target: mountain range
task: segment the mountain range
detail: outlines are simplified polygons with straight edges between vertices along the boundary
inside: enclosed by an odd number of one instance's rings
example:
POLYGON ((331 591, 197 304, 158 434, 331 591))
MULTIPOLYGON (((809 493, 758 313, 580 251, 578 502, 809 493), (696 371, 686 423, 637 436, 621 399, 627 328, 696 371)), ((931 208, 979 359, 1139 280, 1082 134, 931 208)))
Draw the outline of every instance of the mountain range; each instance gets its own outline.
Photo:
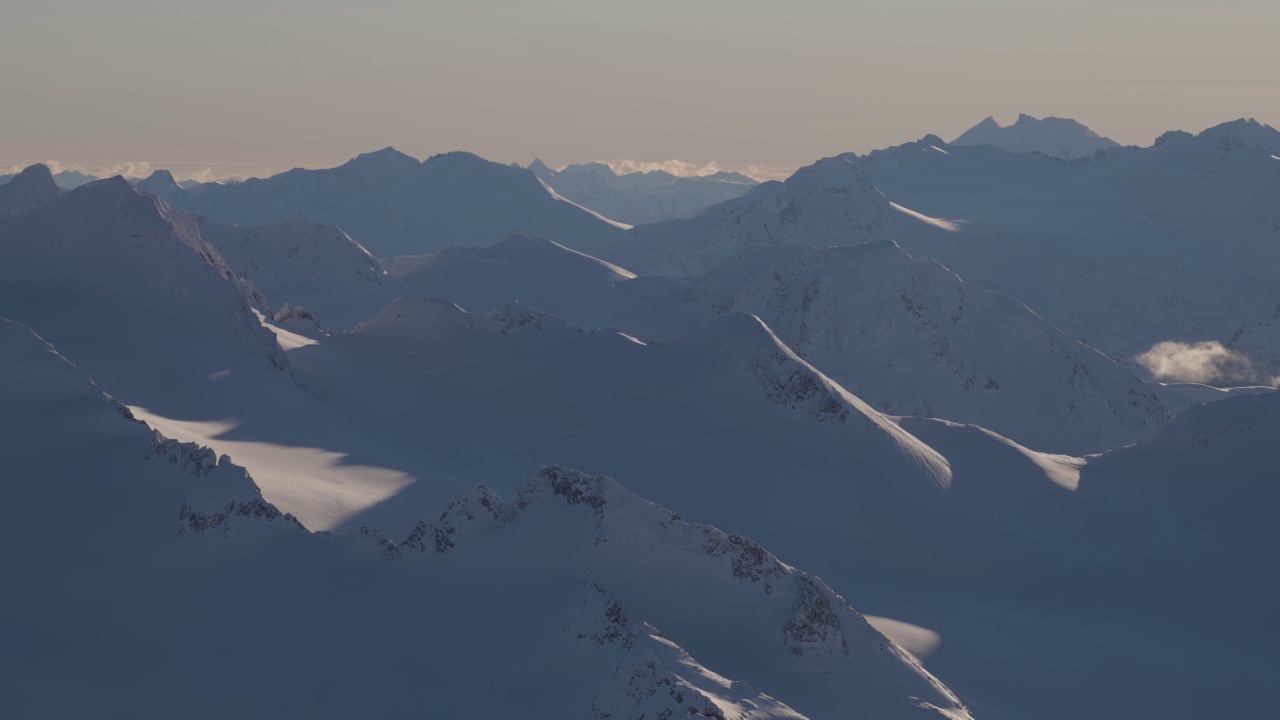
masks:
POLYGON ((388 149, 335 168, 183 190, 164 171, 132 184, 117 176, 65 191, 38 165, 0 186, 0 452, 9 499, 0 510, 0 568, 16 588, 0 601, 0 695, 16 717, 145 715, 362 717, 431 716, 1010 719, 1266 717, 1279 660, 1268 560, 1280 545, 1267 513, 1277 499, 1269 460, 1280 435, 1280 394, 1150 380, 1134 357, 1155 343, 1222 348, 1269 372, 1277 271, 1273 243, 1280 132, 1243 120, 1194 134, 1169 133, 1151 148, 1105 148, 1077 160, 928 138, 873 153, 836 155, 689 216, 627 228, 564 198, 535 173, 455 152, 421 162, 388 149))
POLYGON ((570 165, 559 170, 553 170, 540 160, 536 159, 527 167, 559 194, 575 202, 617 220, 634 225, 693 215, 715 204, 741 196, 758 183, 744 174, 722 171, 700 176, 678 176, 662 170, 619 174, 605 163, 587 163, 570 165))

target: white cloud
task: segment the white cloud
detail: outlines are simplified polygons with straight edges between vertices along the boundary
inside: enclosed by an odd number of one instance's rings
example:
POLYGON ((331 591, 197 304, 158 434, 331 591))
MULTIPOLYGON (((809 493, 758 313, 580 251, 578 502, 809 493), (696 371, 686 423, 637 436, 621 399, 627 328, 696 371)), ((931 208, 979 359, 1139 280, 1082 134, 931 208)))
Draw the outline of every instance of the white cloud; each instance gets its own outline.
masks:
POLYGON ((741 168, 724 167, 715 161, 700 164, 674 159, 663 161, 646 161, 631 159, 599 160, 620 175, 638 172, 664 171, 680 177, 693 177, 709 175, 724 171, 739 172, 757 180, 780 180, 790 176, 794 169, 772 169, 763 165, 754 164, 741 168))
POLYGON ((1217 341, 1190 343, 1163 341, 1156 344, 1134 359, 1150 372, 1157 380, 1211 384, 1220 383, 1231 384, 1257 382, 1258 378, 1248 357, 1223 345, 1217 341))

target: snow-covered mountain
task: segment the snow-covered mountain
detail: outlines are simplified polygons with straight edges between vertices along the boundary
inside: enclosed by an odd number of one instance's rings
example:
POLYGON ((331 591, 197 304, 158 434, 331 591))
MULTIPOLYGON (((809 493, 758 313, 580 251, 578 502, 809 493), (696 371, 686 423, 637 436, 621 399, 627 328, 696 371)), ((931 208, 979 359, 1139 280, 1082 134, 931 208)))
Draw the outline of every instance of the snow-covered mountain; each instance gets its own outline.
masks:
POLYGON ((674 279, 638 277, 626 270, 542 238, 518 234, 484 247, 448 247, 429 255, 389 258, 383 263, 399 288, 408 294, 447 299, 470 311, 483 313, 516 301, 557 316, 580 329, 613 327, 645 340, 677 334, 703 322, 700 314, 683 307, 682 299, 690 283, 674 279))
POLYGON ((553 238, 565 245, 577 248, 592 243, 610 244, 610 239, 620 236, 625 227, 561 198, 545 186, 531 171, 491 162, 465 152, 445 153, 420 162, 389 147, 381 151, 364 154, 337 168, 318 170, 297 169, 265 179, 252 179, 236 184, 207 183, 171 194, 168 201, 176 208, 197 212, 218 220, 249 225, 268 224, 300 217, 338 226, 374 254, 381 256, 427 253, 448 245, 481 245, 496 241, 518 230, 553 238))
POLYGON ((7 183, 0 186, 0 214, 16 213, 31 209, 60 195, 62 191, 56 184, 48 167, 42 164, 36 164, 28 167, 16 175, 7 183))
POLYGON ((168 201, 183 190, 168 170, 161 169, 155 171, 146 178, 134 181, 134 186, 140 190, 151 193, 162 199, 168 201))
POLYGON ((924 223, 903 224, 893 238, 913 254, 935 258, 968 280, 1019 299, 1057 326, 1116 357, 1130 358, 1161 341, 1227 340, 1248 313, 1275 304, 1275 288, 1280 279, 1280 161, 1280 132, 1254 121, 1240 120, 1211 128, 1199 134, 1170 133, 1150 148, 1118 148, 1073 164, 1046 157, 1012 154, 993 147, 944 145, 931 137, 855 159, 859 169, 895 202, 928 216, 950 220, 949 226, 924 223))
POLYGON ((991 145, 1014 153, 1038 153, 1053 157, 1071 160, 1090 156, 1099 150, 1120 147, 1115 141, 1099 135, 1074 119, 1051 117, 1040 119, 1021 113, 1012 125, 1002 127, 992 117, 988 117, 952 141, 951 145, 964 146, 991 145))
POLYGON ((759 182, 740 173, 720 172, 703 176, 682 177, 660 170, 619 174, 603 162, 570 165, 558 171, 552 169, 540 160, 536 160, 527 167, 562 196, 613 219, 635 225, 691 216, 721 202, 742 196, 759 182))
POLYGON ((800 243, 753 247, 709 272, 687 293, 690 302, 710 312, 746 311, 760 316, 791 348, 879 410, 896 415, 922 415, 981 425, 1038 450, 1079 455, 1111 448, 1143 438, 1166 420, 1169 414, 1145 385, 1113 360, 1065 334, 1010 297, 973 287, 931 259, 914 259, 890 240, 849 247, 818 248, 800 243))
POLYGON ((1233 333, 1226 345, 1227 349, 1237 354, 1249 367, 1253 381, 1280 387, 1280 304, 1264 319, 1242 326, 1233 333))
POLYGON ((0 315, 24 323, 58 345, 96 378, 128 401, 150 407, 184 408, 192 391, 214 378, 234 374, 287 375, 287 361, 273 336, 256 319, 254 309, 266 309, 251 286, 238 281, 214 248, 201 238, 194 221, 173 211, 152 196, 139 194, 126 180, 116 177, 79 187, 22 214, 0 215, 0 315))
POLYGON ((210 244, 237 276, 246 280, 264 297, 273 313, 281 311, 286 304, 307 310, 329 328, 349 328, 396 296, 397 290, 388 283, 385 271, 377 259, 340 229, 305 219, 296 219, 260 226, 232 226, 197 217, 194 222, 203 240, 210 244))
POLYGON ((884 196, 847 157, 826 158, 799 170, 784 182, 763 182, 742 197, 719 204, 694 217, 641 226, 627 234, 624 241, 613 246, 597 243, 593 253, 643 274, 696 277, 752 245, 804 242, 817 245, 847 245, 893 237, 899 216, 884 196))
POLYGON ((11 499, 0 512, 0 554, 6 574, 22 588, 5 599, 6 615, 24 620, 0 650, 6 707, 17 715, 165 711, 181 701, 191 717, 220 717, 231 711, 349 718, 354 711, 396 715, 411 708, 450 715, 559 717, 646 712, 770 718, 822 717, 855 708, 886 718, 968 718, 959 699, 868 623, 822 580, 786 565, 752 541, 705 525, 694 525, 629 493, 611 480, 546 466, 509 503, 482 488, 449 504, 438 521, 420 526, 425 544, 377 542, 378 532, 337 538, 310 534, 264 499, 244 470, 200 447, 164 439, 133 418, 41 338, 12 321, 0 320, 0 355, 8 371, 0 379, 0 448, 11 476, 34 480, 7 488, 11 499), (85 672, 68 672, 66 659, 108 655, 116 659, 85 672), (695 584, 698 592, 652 592, 695 584), (317 633, 326 617, 343 622, 317 633), (360 580, 332 587, 333 578, 360 580))

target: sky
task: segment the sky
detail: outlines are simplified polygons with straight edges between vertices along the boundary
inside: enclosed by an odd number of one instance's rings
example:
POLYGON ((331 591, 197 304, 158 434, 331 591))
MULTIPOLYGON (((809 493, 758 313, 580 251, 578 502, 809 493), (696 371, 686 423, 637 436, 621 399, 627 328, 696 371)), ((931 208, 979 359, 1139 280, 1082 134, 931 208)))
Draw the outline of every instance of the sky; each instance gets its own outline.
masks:
POLYGON ((863 152, 935 134, 950 140, 988 115, 1007 125, 1020 113, 1072 117, 1124 144, 1148 145, 1165 129, 1197 130, 1243 116, 1280 126, 1280 3, 1275 0, 789 0, 649 0, 638 4, 585 0, 163 0, 16 0, 6 5, 0 35, 0 168, 36 161, 134 174, 166 166, 182 177, 263 175, 296 166, 325 167, 388 144, 419 158, 459 148, 502 162, 676 161, 691 169, 715 167, 773 175, 843 151, 863 152))

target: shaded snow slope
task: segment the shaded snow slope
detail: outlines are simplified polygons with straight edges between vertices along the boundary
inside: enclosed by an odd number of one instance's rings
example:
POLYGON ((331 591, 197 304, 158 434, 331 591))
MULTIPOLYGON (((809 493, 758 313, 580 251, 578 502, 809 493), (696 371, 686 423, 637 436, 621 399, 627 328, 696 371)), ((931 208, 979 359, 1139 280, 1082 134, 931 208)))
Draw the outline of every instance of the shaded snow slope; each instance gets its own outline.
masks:
POLYGON ((201 237, 192 220, 174 212, 154 197, 140 194, 118 177, 82 186, 25 213, 0 217, 0 315, 25 323, 55 344, 119 397, 130 403, 181 410, 211 379, 235 373, 272 375, 265 382, 290 384, 285 356, 271 334, 261 327, 253 312, 258 302, 252 287, 236 281, 233 272, 201 237))
POLYGON ((1017 153, 1038 153, 1057 158, 1074 159, 1091 156, 1099 150, 1119 147, 1119 143, 1099 135, 1074 119, 1050 117, 1039 119, 1021 113, 1014 124, 1002 127, 990 116, 952 141, 952 145, 962 146, 989 145, 1017 153))
POLYGON ((322 170, 293 170, 270 178, 249 180, 232 185, 203 184, 172 195, 173 206, 205 214, 215 219, 242 224, 265 224, 300 217, 338 226, 376 255, 383 256, 426 253, 448 245, 485 245, 518 230, 549 237, 576 249, 595 242, 607 246, 624 228, 551 192, 531 171, 490 162, 467 152, 454 152, 435 156, 422 162, 389 148, 360 156, 339 167, 322 170))
POLYGON ((819 248, 798 244, 753 247, 702 277, 688 294, 688 301, 712 313, 739 311, 757 314, 801 355, 881 411, 897 415, 920 415, 978 424, 1040 450, 1073 454, 1099 451, 1139 440, 1166 420, 1169 415, 1151 391, 1119 364, 1058 330, 1012 298, 971 286, 933 260, 913 258, 890 240, 849 247, 819 248))

